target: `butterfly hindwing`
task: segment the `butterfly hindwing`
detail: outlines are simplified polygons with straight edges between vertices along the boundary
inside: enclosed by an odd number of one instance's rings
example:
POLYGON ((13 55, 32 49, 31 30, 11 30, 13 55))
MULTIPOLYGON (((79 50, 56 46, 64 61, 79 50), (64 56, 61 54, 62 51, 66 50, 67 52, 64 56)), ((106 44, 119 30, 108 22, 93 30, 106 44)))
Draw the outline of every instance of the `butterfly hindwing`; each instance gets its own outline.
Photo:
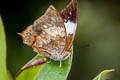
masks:
POLYGON ((36 31, 40 29, 38 29, 39 27, 41 29, 41 33, 39 34, 38 35, 36 39, 36 41, 33 45, 33 49, 34 47, 36 48, 37 46, 39 52, 39 48, 45 49, 49 54, 50 52, 50 56, 60 54, 62 53, 65 47, 66 43, 66 32, 64 24, 62 19, 60 15, 57 11, 53 6, 50 6, 44 15, 40 17, 36 22, 35 20, 33 27, 34 25, 37 29, 36 28, 36 31))
POLYGON ((44 56, 50 57, 51 56, 58 56, 64 52, 66 44, 66 32, 63 20, 58 11, 52 6, 50 6, 44 15, 39 18, 39 19, 35 21, 33 25, 29 26, 26 30, 22 31, 24 32, 19 34, 23 36, 23 42, 28 45, 31 46, 33 47, 31 48, 33 48, 35 52, 39 53, 44 56), (25 37, 29 34, 28 38, 25 37))

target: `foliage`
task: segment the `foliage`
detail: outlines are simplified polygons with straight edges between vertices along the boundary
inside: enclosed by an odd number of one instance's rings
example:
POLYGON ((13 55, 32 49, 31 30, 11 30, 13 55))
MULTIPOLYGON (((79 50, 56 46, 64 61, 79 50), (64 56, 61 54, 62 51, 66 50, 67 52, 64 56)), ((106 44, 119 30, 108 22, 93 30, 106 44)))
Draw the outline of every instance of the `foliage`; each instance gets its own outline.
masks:
MULTIPOLYGON (((30 67, 24 70, 17 76, 16 80, 66 80, 69 72, 70 72, 70 70, 72 62, 72 54, 71 57, 69 59, 62 62, 62 67, 60 67, 60 63, 52 60, 49 62, 49 61, 46 63, 45 63, 35 66, 30 67)), ((33 58, 30 62, 37 60, 41 58, 42 58, 39 54, 33 58)), ((72 52, 72 47, 70 50, 71 54, 72 52)))
POLYGON ((98 76, 93 79, 94 80, 101 80, 104 76, 113 71, 115 70, 113 69, 109 70, 105 70, 101 72, 98 76))
POLYGON ((1 17, 0 18, 0 80, 6 80, 7 76, 6 63, 6 42, 4 29, 1 17))

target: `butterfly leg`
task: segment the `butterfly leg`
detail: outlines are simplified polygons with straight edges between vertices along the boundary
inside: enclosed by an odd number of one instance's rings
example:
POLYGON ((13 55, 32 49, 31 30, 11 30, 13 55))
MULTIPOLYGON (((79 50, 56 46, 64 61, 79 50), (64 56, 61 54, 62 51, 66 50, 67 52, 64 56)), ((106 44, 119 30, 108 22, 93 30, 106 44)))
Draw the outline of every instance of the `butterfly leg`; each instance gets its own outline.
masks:
POLYGON ((51 59, 48 60, 50 61, 47 61, 48 64, 51 63, 51 59))
POLYGON ((62 61, 60 61, 60 69, 62 66, 62 61))

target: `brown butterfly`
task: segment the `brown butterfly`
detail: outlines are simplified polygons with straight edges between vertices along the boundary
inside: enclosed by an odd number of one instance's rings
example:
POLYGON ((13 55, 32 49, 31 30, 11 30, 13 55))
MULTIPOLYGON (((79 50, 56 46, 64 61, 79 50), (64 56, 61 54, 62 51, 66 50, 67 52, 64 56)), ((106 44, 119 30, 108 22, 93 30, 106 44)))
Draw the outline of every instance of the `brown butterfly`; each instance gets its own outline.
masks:
POLYGON ((23 43, 28 45, 32 47, 34 51, 38 53, 42 56, 48 57, 56 61, 60 61, 60 62, 69 58, 71 53, 70 54, 69 50, 73 42, 77 26, 78 11, 77 4, 77 0, 72 0, 68 5, 66 8, 61 11, 57 11, 55 7, 51 5, 47 10, 44 15, 43 15, 32 24, 34 25, 31 25, 25 29, 22 33, 19 33, 20 36, 21 34, 23 41, 23 43))

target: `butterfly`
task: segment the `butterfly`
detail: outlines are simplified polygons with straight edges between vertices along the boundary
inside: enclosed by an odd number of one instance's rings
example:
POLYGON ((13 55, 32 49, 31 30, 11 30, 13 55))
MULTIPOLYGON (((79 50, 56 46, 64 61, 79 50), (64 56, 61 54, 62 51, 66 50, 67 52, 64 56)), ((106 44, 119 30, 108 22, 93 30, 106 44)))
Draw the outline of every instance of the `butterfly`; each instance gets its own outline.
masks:
POLYGON ((61 61, 65 60, 69 58, 71 54, 69 51, 69 50, 71 47, 72 46, 75 35, 76 30, 77 26, 78 12, 77 4, 77 0, 72 0, 64 10, 59 11, 52 5, 50 5, 46 12, 31 25, 26 28, 22 33, 19 33, 20 36, 22 36, 23 42, 25 44, 32 47, 34 51, 38 53, 42 56, 49 57, 49 58, 54 60, 55 61, 60 61, 60 67, 61 65, 61 61))

